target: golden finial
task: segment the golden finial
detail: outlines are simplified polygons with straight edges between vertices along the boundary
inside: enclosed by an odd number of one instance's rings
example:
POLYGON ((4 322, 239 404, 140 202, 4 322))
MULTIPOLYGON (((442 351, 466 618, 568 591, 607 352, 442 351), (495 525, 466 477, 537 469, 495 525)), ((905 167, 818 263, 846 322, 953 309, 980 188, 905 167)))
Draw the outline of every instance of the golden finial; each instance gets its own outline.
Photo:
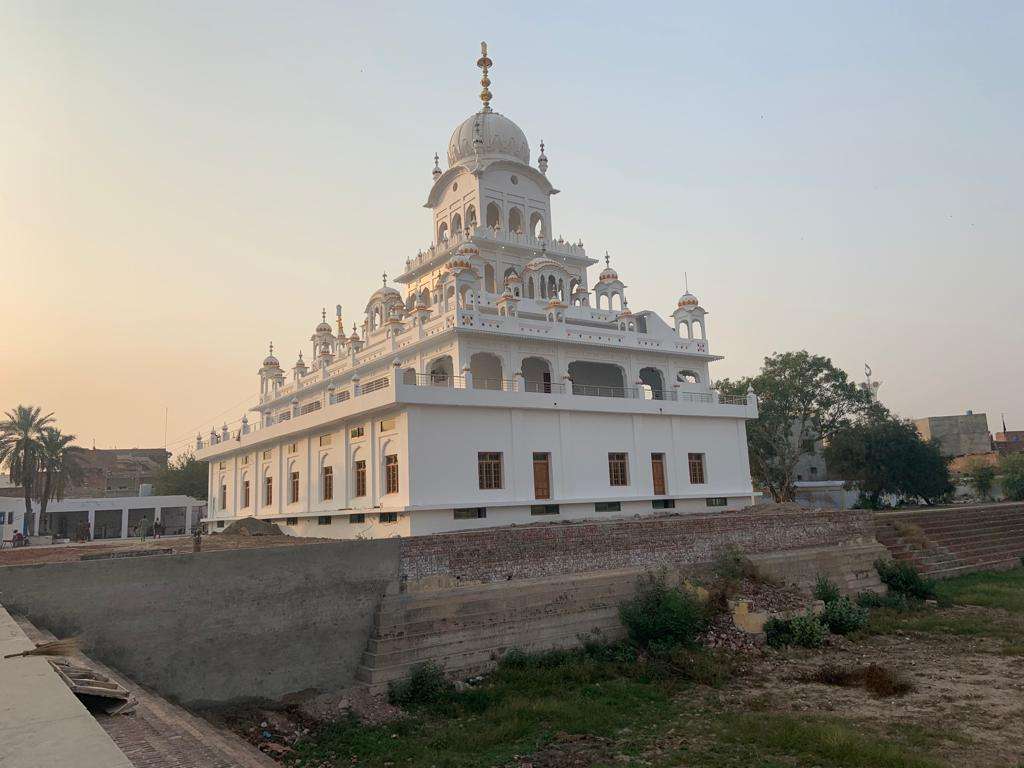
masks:
POLYGON ((480 94, 480 98, 484 105, 482 111, 487 112, 491 112, 490 103, 492 96, 489 90, 490 81, 488 75, 488 71, 494 62, 487 56, 487 46, 486 42, 481 42, 481 56, 477 62, 477 66, 482 69, 482 76, 481 80, 482 90, 480 94))

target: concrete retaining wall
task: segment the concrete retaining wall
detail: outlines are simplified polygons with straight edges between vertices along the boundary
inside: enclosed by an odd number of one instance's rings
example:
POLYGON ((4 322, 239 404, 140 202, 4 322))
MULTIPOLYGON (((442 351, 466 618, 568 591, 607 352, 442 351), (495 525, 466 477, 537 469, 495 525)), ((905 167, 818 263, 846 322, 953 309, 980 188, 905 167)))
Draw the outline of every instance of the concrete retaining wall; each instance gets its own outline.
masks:
POLYGON ((96 658, 170 698, 192 707, 250 698, 274 698, 305 689, 332 689, 350 684, 369 637, 373 614, 388 584, 398 578, 399 540, 376 540, 97 561, 0 567, 0 601, 9 611, 22 614, 58 636, 81 635, 84 649, 96 658))

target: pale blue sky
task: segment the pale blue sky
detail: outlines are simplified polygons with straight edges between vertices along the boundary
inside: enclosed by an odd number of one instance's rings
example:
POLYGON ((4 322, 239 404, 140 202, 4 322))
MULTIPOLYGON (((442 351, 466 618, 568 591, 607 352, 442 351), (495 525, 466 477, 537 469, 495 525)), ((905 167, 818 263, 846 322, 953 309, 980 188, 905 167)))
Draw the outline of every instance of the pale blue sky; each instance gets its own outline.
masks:
POLYGON ((530 4, 478 4, 34 2, 8 2, 0 6, 0 96, 0 253, 6 278, 0 407, 31 401, 56 411, 68 429, 101 446, 160 445, 166 405, 172 442, 215 417, 239 418, 239 401, 258 390, 255 372, 271 337, 289 368, 325 307, 341 303, 351 324, 386 268, 391 275, 432 238, 429 213, 423 209, 434 152, 444 153, 451 130, 478 107, 478 43, 489 41, 495 107, 524 128, 534 153, 544 138, 554 185, 554 232, 583 240, 593 256, 610 250, 633 307, 669 312, 682 289, 682 271, 707 308, 716 377, 754 372, 766 353, 803 348, 830 356, 858 379, 866 360, 884 382, 881 399, 906 417, 985 410, 994 430, 1004 410, 1011 428, 1024 428, 1024 323, 1021 318, 1024 133, 1024 3, 530 4))

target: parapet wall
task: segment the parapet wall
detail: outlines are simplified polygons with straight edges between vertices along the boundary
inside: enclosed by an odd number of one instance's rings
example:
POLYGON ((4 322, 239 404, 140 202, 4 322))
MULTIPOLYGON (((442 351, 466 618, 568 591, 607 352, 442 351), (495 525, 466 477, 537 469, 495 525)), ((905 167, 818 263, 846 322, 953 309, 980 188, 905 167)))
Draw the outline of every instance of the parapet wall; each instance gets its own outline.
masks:
POLYGON ((749 555, 874 541, 873 521, 869 512, 825 510, 797 512, 743 512, 688 516, 677 516, 478 530, 403 539, 401 543, 401 577, 409 588, 435 581, 440 585, 454 581, 473 583, 609 570, 687 566, 709 562, 723 547, 738 546, 749 555))

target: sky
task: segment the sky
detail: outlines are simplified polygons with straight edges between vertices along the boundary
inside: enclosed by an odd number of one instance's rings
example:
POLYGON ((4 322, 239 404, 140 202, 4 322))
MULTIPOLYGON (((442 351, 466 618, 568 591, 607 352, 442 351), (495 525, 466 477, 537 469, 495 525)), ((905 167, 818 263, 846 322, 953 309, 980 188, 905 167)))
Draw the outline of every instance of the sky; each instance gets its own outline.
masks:
POLYGON ((188 446, 198 429, 239 418, 258 392, 257 371, 271 339, 286 369, 304 349, 324 307, 344 306, 347 322, 358 321, 369 293, 432 240, 431 214, 424 208, 435 151, 444 157, 451 130, 479 108, 479 41, 488 41, 494 108, 524 128, 534 155, 544 139, 553 183, 553 234, 583 240, 592 257, 610 253, 632 308, 670 313, 683 289, 683 272, 707 311, 714 378, 755 374, 766 354, 801 349, 828 356, 858 381, 869 362, 886 406, 906 417, 985 411, 991 429, 1024 429, 1024 193, 1024 3, 995 2, 406 4, 5 0, 0 6, 0 222, 0 411, 20 403, 41 405, 86 447, 188 446))

